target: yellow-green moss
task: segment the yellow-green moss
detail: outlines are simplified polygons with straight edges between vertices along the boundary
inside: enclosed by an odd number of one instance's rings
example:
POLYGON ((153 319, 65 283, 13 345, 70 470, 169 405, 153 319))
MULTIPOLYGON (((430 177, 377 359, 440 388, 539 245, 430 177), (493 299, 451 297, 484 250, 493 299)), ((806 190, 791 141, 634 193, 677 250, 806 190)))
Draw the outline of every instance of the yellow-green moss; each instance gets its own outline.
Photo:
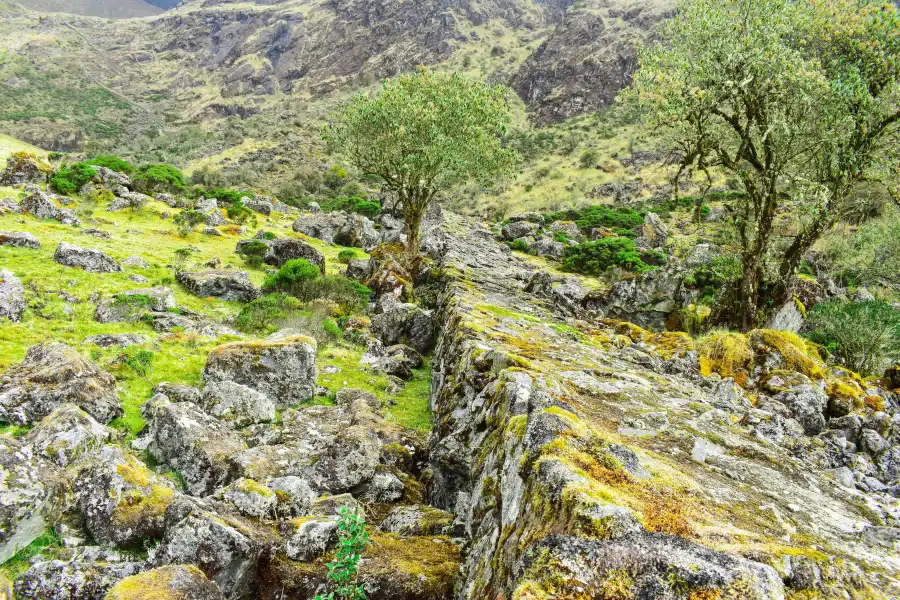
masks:
POLYGON ((183 592, 173 590, 172 586, 176 576, 185 570, 193 577, 205 580, 206 578, 201 570, 193 566, 166 566, 141 573, 124 579, 111 589, 107 596, 107 600, 190 600, 183 592))
POLYGON ((746 336, 741 334, 723 331, 715 331, 698 340, 697 345, 701 375, 706 376, 716 373, 724 377, 732 377, 741 387, 746 384, 752 365, 753 355, 746 336))
POLYGON ((751 345, 759 347, 763 350, 770 348, 778 352, 784 361, 787 368, 801 372, 813 379, 821 379, 825 377, 825 369, 823 364, 817 359, 812 356, 810 347, 804 339, 792 332, 763 329, 753 330, 748 335, 748 339, 751 345))

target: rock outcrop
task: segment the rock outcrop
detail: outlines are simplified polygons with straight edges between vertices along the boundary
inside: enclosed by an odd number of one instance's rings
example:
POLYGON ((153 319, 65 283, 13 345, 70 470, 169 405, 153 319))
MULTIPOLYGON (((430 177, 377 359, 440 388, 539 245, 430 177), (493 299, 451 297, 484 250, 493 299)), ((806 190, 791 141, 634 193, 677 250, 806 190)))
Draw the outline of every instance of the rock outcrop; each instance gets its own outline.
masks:
POLYGON ((193 272, 185 271, 177 273, 177 280, 191 293, 199 297, 215 297, 225 300, 245 302, 251 301, 259 296, 259 289, 252 284, 246 272, 234 270, 206 270, 193 272))
POLYGON ((106 254, 96 249, 79 247, 62 241, 58 246, 53 259, 60 264, 85 270, 91 272, 98 273, 121 272, 122 268, 117 262, 106 254))

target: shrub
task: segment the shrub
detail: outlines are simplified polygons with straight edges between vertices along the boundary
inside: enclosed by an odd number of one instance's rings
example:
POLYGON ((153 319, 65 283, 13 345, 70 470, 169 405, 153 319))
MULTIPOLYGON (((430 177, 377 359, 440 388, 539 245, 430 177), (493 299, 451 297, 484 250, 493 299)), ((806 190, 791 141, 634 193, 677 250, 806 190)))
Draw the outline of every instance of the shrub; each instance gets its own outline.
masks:
POLYGON ((900 311, 886 302, 878 300, 855 302, 843 299, 833 299, 815 306, 809 311, 807 327, 811 332, 808 337, 813 341, 823 346, 833 355, 840 358, 847 367, 864 375, 880 373, 892 361, 900 360, 900 311))
POLYGON ((274 274, 266 278, 262 287, 267 291, 279 291, 287 293, 306 303, 319 299, 334 302, 343 314, 349 314, 364 307, 371 293, 370 289, 356 282, 341 276, 321 276, 319 268, 303 259, 296 259, 287 262, 274 274))
POLYGON ((321 203, 321 207, 326 212, 345 211, 358 213, 371 218, 377 217, 381 211, 381 204, 377 201, 372 201, 357 197, 343 197, 324 200, 321 203))
POLYGON ((334 190, 338 189, 348 182, 350 178, 349 174, 345 168, 336 164, 330 167, 324 174, 324 184, 328 187, 334 190))
POLYGON ((255 225, 256 221, 254 213, 239 199, 230 204, 226 210, 228 218, 238 225, 243 225, 248 224, 255 225))
POLYGON ((366 530, 365 518, 358 508, 351 510, 345 507, 341 509, 341 515, 338 525, 338 547, 336 551, 334 560, 328 563, 328 579, 333 582, 333 591, 326 595, 317 594, 314 600, 365 600, 366 596, 363 586, 357 584, 357 566, 361 558, 362 553, 368 543, 368 534, 366 530))
POLYGON ((301 304, 297 299, 284 293, 272 293, 261 297, 243 306, 234 323, 236 328, 241 331, 250 333, 267 330, 278 321, 288 317, 292 312, 301 309, 301 304))
POLYGON ((256 268, 262 265, 266 255, 268 252, 268 245, 259 240, 253 240, 241 247, 239 253, 243 260, 250 266, 256 268))
POLYGON ((294 295, 302 300, 298 294, 307 283, 321 276, 319 268, 308 261, 304 259, 295 259, 287 262, 275 273, 269 276, 264 280, 263 288, 267 290, 273 290, 282 291, 294 295))
POLYGON ((97 176, 97 171, 92 167, 85 163, 75 163, 57 170, 51 177, 50 182, 51 186, 59 193, 67 195, 72 195, 82 186, 90 181, 97 176))
POLYGON ((685 279, 685 284, 699 290, 698 296, 701 303, 709 306, 714 305, 720 291, 730 282, 740 277, 741 265, 739 258, 734 255, 715 257, 707 264, 703 265, 697 269, 685 279))
POLYGON ((564 268, 576 272, 594 275, 598 275, 613 266, 618 266, 633 272, 641 273, 655 268, 646 264, 636 250, 634 241, 628 238, 618 237, 610 237, 595 241, 566 247, 563 262, 564 268))
POLYGON ((585 229, 598 227, 617 228, 630 230, 643 224, 644 219, 641 213, 627 208, 617 209, 602 205, 597 205, 578 209, 570 209, 545 215, 545 222, 550 223, 556 221, 575 221, 580 228, 585 229))
POLYGON ((152 351, 141 349, 136 352, 126 354, 124 358, 124 363, 140 376, 145 376, 150 372, 155 355, 152 351))
POLYGON ((132 179, 134 187, 140 191, 145 193, 170 192, 176 193, 184 191, 185 187, 185 181, 183 173, 173 166, 166 164, 147 164, 139 167, 136 171, 132 179))
POLYGON ((131 174, 134 170, 134 166, 130 163, 116 156, 108 155, 100 155, 86 162, 88 164, 108 168, 114 171, 126 174, 131 174))
POLYGON ((599 152, 595 149, 591 148, 584 151, 579 158, 579 165, 582 169, 586 169, 591 168, 596 165, 597 161, 599 157, 599 152))
POLYGON ((185 210, 175 216, 174 221, 178 226, 180 235, 184 237, 188 235, 200 224, 206 222, 206 215, 198 211, 192 210, 185 210))
POLYGON ((350 248, 345 248, 340 251, 337 257, 338 261, 344 264, 347 264, 356 257, 356 251, 350 248))
POLYGON ((530 248, 528 244, 525 240, 521 239, 516 239, 508 244, 511 250, 522 252, 525 253, 530 253, 530 248))

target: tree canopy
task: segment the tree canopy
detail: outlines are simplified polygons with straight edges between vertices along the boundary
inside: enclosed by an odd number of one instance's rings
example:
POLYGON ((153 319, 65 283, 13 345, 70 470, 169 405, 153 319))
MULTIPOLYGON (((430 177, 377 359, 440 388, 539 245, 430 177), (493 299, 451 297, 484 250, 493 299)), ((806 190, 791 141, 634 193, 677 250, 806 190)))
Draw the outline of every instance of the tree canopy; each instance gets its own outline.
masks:
POLYGON ((333 116, 326 128, 325 137, 330 149, 341 154, 364 175, 376 175, 387 189, 395 193, 403 208, 408 248, 417 251, 419 226, 424 210, 439 194, 458 184, 472 180, 488 185, 512 170, 517 162, 516 152, 502 146, 501 141, 510 120, 505 88, 469 79, 459 74, 443 74, 422 68, 386 81, 375 92, 359 94, 333 116))
POLYGON ((742 274, 739 280, 724 289, 713 317, 718 322, 752 329, 766 311, 787 297, 802 256, 834 222, 855 186, 864 181, 882 181, 900 195, 896 185, 900 150, 900 17, 894 4, 871 0, 681 0, 675 18, 665 26, 661 44, 643 50, 633 89, 650 125, 670 148, 677 149, 683 158, 675 186, 684 174, 706 174, 719 168, 738 179, 742 193, 729 199, 727 208, 740 244, 742 274), (790 214, 788 225, 782 225, 776 215, 790 214))

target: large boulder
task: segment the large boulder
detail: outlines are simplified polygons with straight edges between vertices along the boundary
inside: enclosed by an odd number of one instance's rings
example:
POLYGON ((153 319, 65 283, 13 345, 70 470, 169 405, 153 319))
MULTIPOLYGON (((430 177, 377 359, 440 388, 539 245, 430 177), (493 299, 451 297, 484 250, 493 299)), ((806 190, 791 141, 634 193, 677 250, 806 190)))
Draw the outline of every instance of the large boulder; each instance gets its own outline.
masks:
POLYGON ((13 273, 5 269, 0 269, 0 318, 6 318, 17 323, 21 318, 26 306, 23 283, 13 273))
POLYGON ((0 173, 0 185, 9 186, 27 183, 43 183, 47 181, 52 169, 48 164, 39 159, 35 155, 24 152, 15 152, 9 156, 5 167, 0 173))
POLYGON ((106 446, 95 456, 80 465, 74 478, 73 485, 76 502, 87 529, 95 540, 105 545, 121 547, 139 547, 144 541, 156 539, 163 534, 166 509, 173 500, 174 492, 172 484, 148 469, 146 465, 117 446, 106 446))
POLYGON ((124 414, 117 395, 115 378, 95 365, 69 346, 58 342, 49 342, 34 346, 29 349, 23 361, 9 369, 0 379, 0 422, 28 425, 45 417, 61 404, 70 403, 77 405, 102 424, 124 414))
POLYGON ((72 209, 59 208, 54 200, 56 196, 52 194, 44 192, 38 189, 34 191, 23 199, 19 206, 21 212, 29 214, 40 219, 52 219, 66 225, 73 225, 80 224, 81 221, 72 209))
POLYGON ((299 517, 282 524, 281 532, 284 537, 284 550, 289 559, 301 561, 311 561, 323 555, 338 543, 339 518, 332 516, 311 516, 309 517, 299 517))
POLYGON ((26 436, 26 441, 34 453, 62 467, 66 467, 78 461, 83 456, 91 454, 102 448, 111 434, 110 430, 98 422, 86 412, 74 404, 63 404, 38 423, 26 436))
POLYGON ((232 423, 239 428, 256 423, 273 422, 276 418, 276 408, 274 402, 266 395, 244 385, 230 381, 209 381, 203 389, 200 405, 206 412, 224 421, 232 423))
POLYGON ((173 565, 158 568, 122 579, 107 595, 105 600, 178 600, 226 600, 217 585, 209 580, 199 568, 189 565, 173 565))
POLYGON ((317 376, 316 359, 317 346, 314 339, 303 336, 290 336, 283 338, 273 338, 244 342, 234 342, 220 346, 211 351, 203 372, 204 379, 208 382, 232 381, 256 390, 274 400, 277 407, 283 408, 311 400, 315 393, 317 376))
POLYGON ((520 221, 511 221, 504 225, 501 230, 501 238, 506 241, 511 241, 534 234, 541 226, 536 223, 522 220, 520 221))
POLYGON ((155 287, 130 290, 118 293, 111 299, 100 302, 97 306, 95 313, 95 319, 100 323, 123 322, 135 322, 141 319, 146 311, 163 312, 176 308, 176 302, 174 294, 168 287, 155 287))
POLYGON ((0 245, 16 247, 36 249, 42 247, 37 237, 30 233, 26 232, 0 232, 0 245))
POLYGON ((598 312, 603 317, 630 321, 646 329, 661 330, 667 329, 667 323, 673 314, 677 313, 684 302, 682 285, 684 273, 676 268, 664 268, 615 282, 609 291, 586 296, 583 302, 584 308, 598 312))
POLYGON ((259 290, 251 282, 246 272, 237 270, 207 270, 194 272, 179 272, 176 279, 191 293, 201 298, 215 297, 225 300, 248 302, 259 296, 259 290))
POLYGON ((668 239, 669 233, 666 226, 658 215, 652 212, 648 212, 645 216, 644 222, 641 229, 641 234, 637 242, 639 246, 644 246, 650 248, 664 248, 668 239))
POLYGON ((280 267, 290 260, 297 259, 304 259, 314 265, 318 266, 323 275, 325 272, 325 260, 323 254, 307 243, 299 239, 285 238, 272 240, 269 245, 269 251, 264 260, 265 263, 273 266, 280 267))
POLYGON ((330 213, 316 213, 304 214, 297 219, 292 226, 294 231, 330 243, 351 247, 372 248, 378 244, 380 237, 374 226, 373 222, 364 216, 355 213, 337 212, 330 213))
POLYGON ((394 303, 385 308, 383 312, 372 318, 371 329, 374 336, 386 346, 393 346, 399 344, 404 344, 423 354, 431 350, 434 344, 437 330, 435 322, 431 314, 413 304, 399 303, 394 303))
POLYGON ((51 560, 37 561, 15 581, 16 600, 102 600, 113 586, 122 579, 137 574, 146 569, 145 563, 130 556, 99 547, 83 547, 71 552, 71 556, 51 560))
POLYGON ((190 563, 196 565, 230 599, 250 599, 256 597, 251 595, 258 578, 258 565, 260 561, 272 557, 277 547, 277 536, 269 529, 241 516, 230 513, 209 503, 182 498, 170 510, 167 516, 166 533, 160 544, 151 552, 150 559, 152 563, 158 565, 190 563))
POLYGON ((105 348, 115 346, 125 348, 134 345, 143 344, 147 342, 148 338, 141 334, 134 334, 128 333, 126 334, 100 334, 88 337, 83 340, 83 344, 93 344, 105 348))
POLYGON ((151 399, 145 407, 145 417, 148 422, 145 434, 148 452, 158 461, 169 465, 181 473, 188 493, 199 496, 206 495, 235 478, 235 467, 231 457, 246 449, 246 445, 232 428, 204 412, 196 405, 190 402, 172 403, 164 396, 158 395, 151 399))
POLYGON ((112 272, 121 272, 122 268, 117 262, 106 254, 98 250, 89 248, 84 248, 70 244, 62 241, 58 246, 53 258, 57 263, 68 266, 79 268, 91 272, 99 273, 112 272))
POLYGON ((6 435, 0 435, 0 564, 5 562, 40 536, 57 521, 65 502, 65 480, 52 464, 32 454, 29 448, 22 446, 18 440, 6 435))
POLYGON ((424 536, 444 535, 448 533, 455 517, 447 512, 425 505, 414 505, 412 506, 400 506, 391 510, 379 526, 379 530, 406 536, 424 536))

